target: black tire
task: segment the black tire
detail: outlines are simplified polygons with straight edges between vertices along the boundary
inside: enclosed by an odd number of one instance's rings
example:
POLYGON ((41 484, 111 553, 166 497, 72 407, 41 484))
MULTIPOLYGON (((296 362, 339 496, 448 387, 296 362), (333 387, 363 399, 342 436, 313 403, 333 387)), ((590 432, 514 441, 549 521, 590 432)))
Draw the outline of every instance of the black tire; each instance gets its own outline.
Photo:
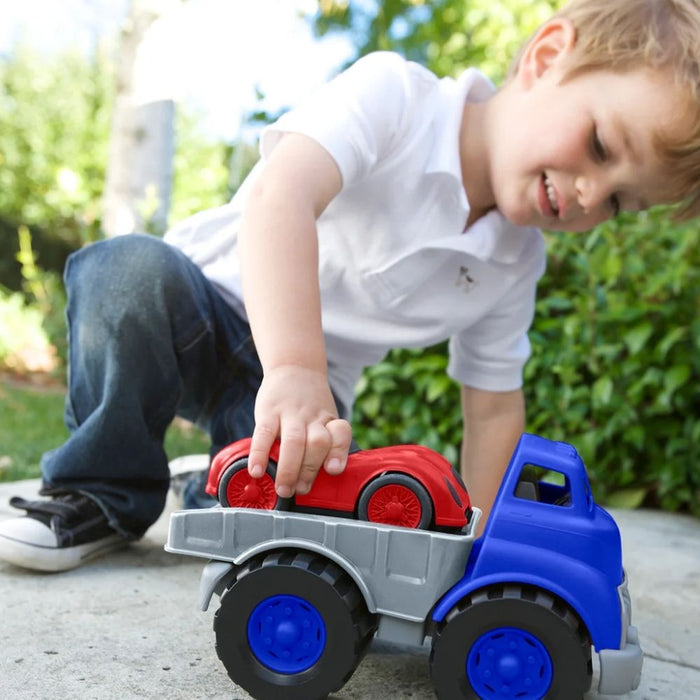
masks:
POLYGON ((432 501, 426 489, 417 479, 401 473, 386 473, 376 478, 368 484, 362 492, 357 504, 358 519, 373 522, 398 525, 418 529, 429 529, 433 523, 434 510, 432 501), (414 524, 402 524, 400 517, 395 519, 378 519, 372 516, 371 510, 373 501, 385 490, 394 487, 402 487, 412 494, 413 500, 410 506, 417 509, 415 513, 414 524))
POLYGON ((242 476, 242 472, 247 473, 248 462, 248 458, 242 458, 232 463, 225 469, 219 482, 217 494, 219 502, 223 507, 251 507, 269 510, 276 509, 280 509, 281 501, 272 490, 271 494, 268 489, 273 488, 276 474, 276 464, 271 461, 268 464, 265 475, 259 480, 250 479, 251 482, 258 481, 261 488, 266 489, 265 505, 232 501, 229 496, 229 485, 232 479, 242 476))
POLYGON ((376 618, 367 611, 364 598, 350 577, 333 562, 310 552, 284 550, 264 554, 253 558, 239 569, 235 578, 221 599, 221 605, 214 618, 217 653, 232 680, 258 700, 308 700, 321 699, 342 687, 353 673, 369 645, 376 629, 376 618), (302 608, 304 628, 295 620, 291 624, 286 617, 278 623, 275 611, 280 598, 302 608), (305 624, 317 613, 323 624, 305 624), (310 638, 298 630, 310 628, 310 638), (312 649, 301 649, 300 640, 312 649), (293 669, 282 668, 289 663, 293 669))
POLYGON ((490 698, 517 697, 526 700, 579 700, 590 687, 592 676, 591 649, 588 634, 578 617, 561 601, 549 593, 532 587, 509 584, 480 590, 472 594, 453 608, 438 626, 434 635, 430 659, 431 676, 437 697, 447 700, 462 698, 486 700, 490 698))

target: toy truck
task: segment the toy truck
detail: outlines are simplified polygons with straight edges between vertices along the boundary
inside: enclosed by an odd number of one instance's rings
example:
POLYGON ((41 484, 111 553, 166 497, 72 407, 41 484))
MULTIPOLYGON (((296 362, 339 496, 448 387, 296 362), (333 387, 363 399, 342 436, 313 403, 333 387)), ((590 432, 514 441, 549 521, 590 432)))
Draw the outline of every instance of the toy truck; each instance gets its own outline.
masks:
POLYGON ((594 502, 583 462, 573 446, 525 433, 516 447, 482 536, 475 537, 480 513, 476 507, 462 533, 415 529, 309 513, 219 507, 173 513, 166 551, 212 559, 205 567, 200 582, 201 609, 207 609, 214 592, 221 598, 214 620, 217 652, 233 681, 256 698, 304 700, 323 698, 342 687, 354 672, 373 638, 418 647, 431 643, 430 670, 436 697, 451 700, 459 698, 581 698, 592 684, 592 646, 599 656, 599 692, 620 695, 638 687, 643 659, 636 629, 631 623, 631 603, 622 562, 620 533, 612 517, 594 502))

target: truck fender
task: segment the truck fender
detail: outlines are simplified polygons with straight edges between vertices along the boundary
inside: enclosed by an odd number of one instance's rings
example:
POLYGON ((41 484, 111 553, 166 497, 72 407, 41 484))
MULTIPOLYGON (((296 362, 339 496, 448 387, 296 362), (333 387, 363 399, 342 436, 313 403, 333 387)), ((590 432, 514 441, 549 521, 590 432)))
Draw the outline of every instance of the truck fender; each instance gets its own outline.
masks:
POLYGON ((270 540, 241 552, 232 562, 215 560, 209 562, 205 567, 200 578, 200 606, 203 611, 207 610, 213 594, 217 592, 227 575, 234 569, 243 564, 251 558, 264 552, 285 549, 303 550, 312 552, 332 561, 344 570, 353 580, 362 594, 369 612, 373 614, 377 612, 377 606, 373 596, 361 573, 355 565, 346 558, 327 548, 307 540, 291 539, 270 540))
MULTIPOLYGON (((588 631, 592 643, 597 650, 603 647, 619 648, 620 634, 616 634, 616 639, 602 639, 601 631, 580 601, 571 596, 570 592, 561 586, 550 580, 528 575, 516 574, 509 575, 505 572, 501 575, 489 575, 458 583, 439 601, 433 612, 432 619, 436 622, 441 622, 452 607, 467 596, 477 590, 491 586, 512 583, 524 585, 530 585, 555 595, 567 604, 579 617, 588 631)), ((616 624, 618 631, 620 624, 620 612, 616 610, 616 624)))
POLYGON ((218 588, 223 579, 235 568, 235 565, 229 562, 217 561, 210 561, 204 568, 201 575, 199 588, 200 602, 200 610, 205 611, 208 609, 211 598, 214 593, 218 588))

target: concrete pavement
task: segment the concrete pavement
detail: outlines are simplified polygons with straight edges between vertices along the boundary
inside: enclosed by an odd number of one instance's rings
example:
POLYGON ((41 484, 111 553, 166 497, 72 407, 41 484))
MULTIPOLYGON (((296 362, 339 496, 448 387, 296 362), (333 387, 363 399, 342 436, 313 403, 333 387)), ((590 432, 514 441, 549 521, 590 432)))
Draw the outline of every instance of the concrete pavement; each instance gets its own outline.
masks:
MULTIPOLYGON (((212 622, 215 600, 207 613, 198 611, 198 583, 204 560, 169 554, 162 549, 166 540, 169 513, 180 506, 172 493, 165 513, 143 540, 78 570, 59 574, 35 574, 0 562, 0 697, 16 700, 90 700, 250 698, 232 683, 215 654, 212 622)), ((627 697, 637 700, 695 700, 700 697, 700 519, 650 511, 617 511, 612 512, 621 529, 634 613, 645 655, 641 687, 627 697)), ((376 643, 348 684, 333 697, 337 700, 427 700, 434 697, 429 676, 427 650, 411 651, 376 643)), ((6 503, 11 495, 36 497, 38 480, 0 484, 0 520, 15 513, 6 503)), ((606 698, 591 691, 586 700, 606 698)))

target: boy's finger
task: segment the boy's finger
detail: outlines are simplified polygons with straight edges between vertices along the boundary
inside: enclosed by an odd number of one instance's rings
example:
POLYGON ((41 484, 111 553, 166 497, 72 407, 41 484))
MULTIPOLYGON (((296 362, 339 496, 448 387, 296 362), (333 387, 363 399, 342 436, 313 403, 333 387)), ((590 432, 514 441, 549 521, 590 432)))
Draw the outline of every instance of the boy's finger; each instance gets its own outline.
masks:
POLYGON ((330 474, 340 474, 345 469, 347 462, 348 454, 352 438, 352 428, 348 421, 341 419, 336 419, 329 422, 325 427, 331 436, 332 444, 324 463, 324 469, 330 474))
POLYGON ((270 450, 279 433, 278 428, 271 423, 266 423, 256 422, 251 441, 251 445, 248 460, 248 472, 254 478, 259 478, 265 473, 269 460, 270 450))
POLYGON ((280 450, 275 483, 278 496, 285 498, 291 497, 294 493, 303 460, 306 441, 305 429, 303 424, 282 424, 280 450))
POLYGON ((306 442, 301 466, 295 488, 296 492, 300 494, 308 493, 320 469, 325 462, 332 446, 332 437, 326 426, 319 422, 308 424, 306 442))

